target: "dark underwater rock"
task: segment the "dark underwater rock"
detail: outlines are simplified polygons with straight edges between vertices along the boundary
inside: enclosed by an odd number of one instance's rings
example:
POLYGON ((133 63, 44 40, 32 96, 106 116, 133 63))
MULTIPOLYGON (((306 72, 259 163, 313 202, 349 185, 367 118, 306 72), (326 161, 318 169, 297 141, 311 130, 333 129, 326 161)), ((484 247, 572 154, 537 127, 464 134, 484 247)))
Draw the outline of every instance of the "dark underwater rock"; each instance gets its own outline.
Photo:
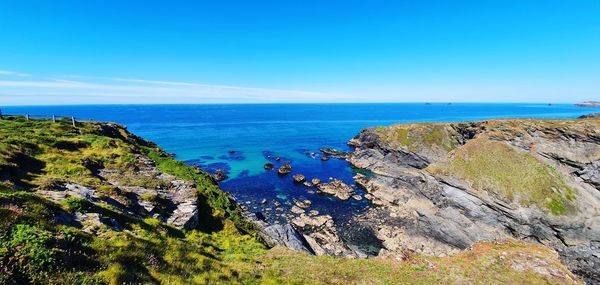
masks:
POLYGON ((220 182, 225 180, 229 178, 227 174, 227 171, 219 169, 220 170, 215 171, 215 173, 211 175, 215 181, 220 182))

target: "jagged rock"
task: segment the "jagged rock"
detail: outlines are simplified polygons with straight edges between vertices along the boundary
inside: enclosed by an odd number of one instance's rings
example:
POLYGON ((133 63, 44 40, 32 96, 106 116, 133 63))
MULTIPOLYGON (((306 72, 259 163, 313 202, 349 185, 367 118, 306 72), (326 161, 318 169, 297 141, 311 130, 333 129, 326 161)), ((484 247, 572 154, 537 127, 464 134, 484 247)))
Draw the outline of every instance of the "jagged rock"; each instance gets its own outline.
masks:
POLYGON ((360 146, 360 141, 356 139, 350 139, 347 143, 347 145, 352 147, 356 147, 360 146))
POLYGON ((350 157, 351 154, 347 152, 339 151, 335 149, 329 148, 323 148, 319 150, 326 156, 329 157, 333 157, 341 159, 345 159, 349 157, 350 157))
POLYGON ((281 245, 293 250, 306 252, 312 254, 314 254, 313 250, 309 246, 304 237, 289 224, 281 225, 277 224, 266 227, 264 231, 269 238, 265 240, 272 246, 277 245, 281 245))
POLYGON ((293 181, 296 183, 303 183, 306 179, 304 175, 300 174, 297 174, 293 175, 293 181))
POLYGON ((367 190, 368 179, 367 178, 364 174, 358 173, 353 177, 356 185, 365 190, 367 190))
POLYGON ((331 182, 327 183, 321 183, 317 185, 317 190, 321 193, 332 195, 342 200, 347 200, 354 194, 354 190, 349 186, 340 180, 335 179, 331 182))
POLYGON ((313 178, 311 181, 311 182, 313 185, 317 185, 322 181, 318 178, 313 178))
POLYGON ((189 201, 178 204, 177 207, 170 217, 168 218, 167 223, 171 224, 177 228, 184 229, 192 229, 198 227, 199 223, 199 219, 197 206, 196 199, 194 199, 189 201))
POLYGON ((293 250, 306 252, 314 255, 314 252, 305 239, 291 224, 275 224, 271 225, 266 222, 261 212, 253 213, 245 212, 245 219, 251 222, 256 226, 254 228, 259 236, 264 240, 267 245, 273 247, 278 245, 286 247, 293 250))
POLYGON ((291 209, 291 212, 295 214, 301 214, 305 212, 305 210, 301 208, 296 205, 293 205, 291 209))
POLYGON ((332 217, 328 215, 312 216, 301 214, 300 216, 292 220, 292 224, 302 231, 306 240, 316 255, 332 255, 342 257, 356 257, 356 253, 346 246, 339 236, 334 224, 332 217))
POLYGON ((266 204, 267 203, 267 199, 265 198, 264 197, 261 201, 261 204, 266 204))
POLYGON ((597 188, 596 189, 600 190, 600 161, 597 161, 589 165, 583 169, 577 172, 580 178, 595 186, 597 188))
POLYGON ((124 229, 123 228, 118 221, 112 218, 104 216, 98 213, 83 213, 77 212, 75 215, 75 220, 81 224, 83 231, 91 234, 95 234, 102 226, 106 226, 116 231, 120 231, 124 229))
POLYGON ((80 212, 76 213, 76 221, 77 221, 82 224, 82 231, 83 231, 90 234, 95 234, 98 229, 103 225, 101 221, 100 220, 100 215, 97 213, 78 213, 80 212))
POLYGON ((292 170, 292 166, 290 164, 286 164, 282 166, 278 169, 278 174, 280 175, 284 175, 289 174, 292 170))
POLYGON ((295 205, 301 208, 307 208, 313 203, 309 200, 306 200, 300 201, 296 199, 293 199, 294 205, 295 205))
POLYGON ((212 175, 213 178, 216 182, 220 182, 225 180, 228 179, 228 176, 226 171, 222 170, 218 170, 212 175))
POLYGON ((302 184, 307 187, 311 187, 314 185, 310 182, 306 181, 302 184))
POLYGON ((320 159, 322 161, 328 161, 330 159, 329 156, 321 156, 320 159))
POLYGON ((264 169, 267 170, 273 170, 274 168, 274 164, 272 163, 268 163, 264 164, 264 169))

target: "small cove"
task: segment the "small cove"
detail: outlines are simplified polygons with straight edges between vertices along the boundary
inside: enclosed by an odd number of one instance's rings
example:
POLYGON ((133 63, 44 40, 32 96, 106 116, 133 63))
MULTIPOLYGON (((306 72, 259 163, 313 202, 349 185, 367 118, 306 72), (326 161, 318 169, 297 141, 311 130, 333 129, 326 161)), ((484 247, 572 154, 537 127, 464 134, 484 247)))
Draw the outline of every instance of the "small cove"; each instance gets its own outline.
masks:
MULTIPOLYGON (((372 233, 361 233, 359 229, 347 229, 346 224, 349 218, 371 206, 365 199, 342 201, 334 197, 316 194, 315 188, 292 182, 292 174, 301 173, 309 180, 316 178, 326 182, 334 178, 339 179, 350 185, 354 185, 352 177, 358 170, 351 167, 346 161, 333 158, 322 162, 320 148, 328 147, 343 151, 352 151, 345 143, 365 127, 407 122, 464 121, 500 118, 572 118, 599 110, 567 105, 528 104, 414 104, 275 104, 253 105, 106 105, 2 107, 3 114, 60 115, 92 120, 117 122, 127 126, 130 131, 156 143, 188 164, 197 165, 210 172, 223 171, 230 177, 220 183, 221 188, 233 195, 239 203, 250 211, 261 213, 268 222, 284 222, 295 215, 290 211, 294 200, 310 200, 312 205, 308 209, 331 215, 340 229, 342 235, 348 239, 372 240, 372 233), (284 176, 277 174, 276 170, 264 170, 264 163, 273 163, 276 168, 287 162, 292 165, 292 173, 284 176)), ((364 191, 355 189, 358 194, 364 196, 364 191)))

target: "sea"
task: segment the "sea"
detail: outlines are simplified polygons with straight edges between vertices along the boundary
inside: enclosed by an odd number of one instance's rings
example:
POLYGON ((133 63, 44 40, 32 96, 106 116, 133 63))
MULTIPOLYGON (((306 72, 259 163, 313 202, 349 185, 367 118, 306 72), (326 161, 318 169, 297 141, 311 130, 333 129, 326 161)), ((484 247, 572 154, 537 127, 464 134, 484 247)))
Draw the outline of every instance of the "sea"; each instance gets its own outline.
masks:
MULTIPOLYGON (((334 148, 341 151, 351 151, 345 143, 364 128, 411 122, 451 122, 504 118, 573 118, 600 110, 563 104, 487 104, 465 103, 403 103, 399 104, 239 104, 171 105, 77 105, 55 106, 0 106, 3 114, 28 114, 32 116, 73 116, 77 119, 116 122, 124 125, 132 132, 144 138, 155 142, 178 159, 190 164, 199 166, 209 172, 224 171, 229 178, 219 183, 220 187, 231 194, 237 201, 251 212, 258 213, 271 223, 284 222, 293 216, 290 212, 294 199, 312 201, 310 209, 332 216, 336 224, 343 225, 352 216, 372 206, 366 199, 341 201, 333 197, 316 194, 315 188, 293 183, 292 174, 301 173, 309 179, 316 178, 326 182, 332 179, 339 179, 350 185, 354 185, 352 176, 361 169, 353 169, 346 161, 338 159, 321 160, 320 148, 334 148), (273 163, 276 167, 289 162, 293 169, 290 175, 280 176, 277 172, 263 169, 266 163, 273 163)), ((357 188, 357 193, 364 196, 364 192, 357 188)))

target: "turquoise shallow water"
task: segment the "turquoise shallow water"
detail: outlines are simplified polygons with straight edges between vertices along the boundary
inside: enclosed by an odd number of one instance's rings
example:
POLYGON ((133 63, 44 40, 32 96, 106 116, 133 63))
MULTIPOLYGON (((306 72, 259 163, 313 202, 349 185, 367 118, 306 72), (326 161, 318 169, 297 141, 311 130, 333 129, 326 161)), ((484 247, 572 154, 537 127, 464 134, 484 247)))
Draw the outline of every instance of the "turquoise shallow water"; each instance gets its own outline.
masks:
POLYGON ((278 155, 284 161, 291 161, 295 173, 301 173, 310 178, 316 177, 326 181, 333 176, 352 184, 353 171, 345 161, 333 159, 323 163, 319 158, 319 149, 326 146, 348 151, 345 142, 365 127, 407 122, 440 121, 463 121, 498 118, 572 118, 599 110, 567 105, 528 104, 267 104, 263 105, 102 105, 68 106, 1 107, 4 114, 60 115, 102 121, 113 121, 126 125, 130 131, 157 143, 180 159, 192 164, 198 164, 210 171, 221 169, 228 171, 229 179, 221 183, 221 187, 231 193, 251 210, 264 212, 268 220, 283 220, 272 201, 281 202, 284 213, 290 207, 292 198, 312 200, 312 208, 331 215, 341 224, 348 216, 369 206, 367 202, 350 200, 345 202, 311 193, 308 188, 292 183, 291 176, 281 177, 274 172, 265 171, 262 166, 278 155), (260 202, 267 198, 266 204, 260 202))

